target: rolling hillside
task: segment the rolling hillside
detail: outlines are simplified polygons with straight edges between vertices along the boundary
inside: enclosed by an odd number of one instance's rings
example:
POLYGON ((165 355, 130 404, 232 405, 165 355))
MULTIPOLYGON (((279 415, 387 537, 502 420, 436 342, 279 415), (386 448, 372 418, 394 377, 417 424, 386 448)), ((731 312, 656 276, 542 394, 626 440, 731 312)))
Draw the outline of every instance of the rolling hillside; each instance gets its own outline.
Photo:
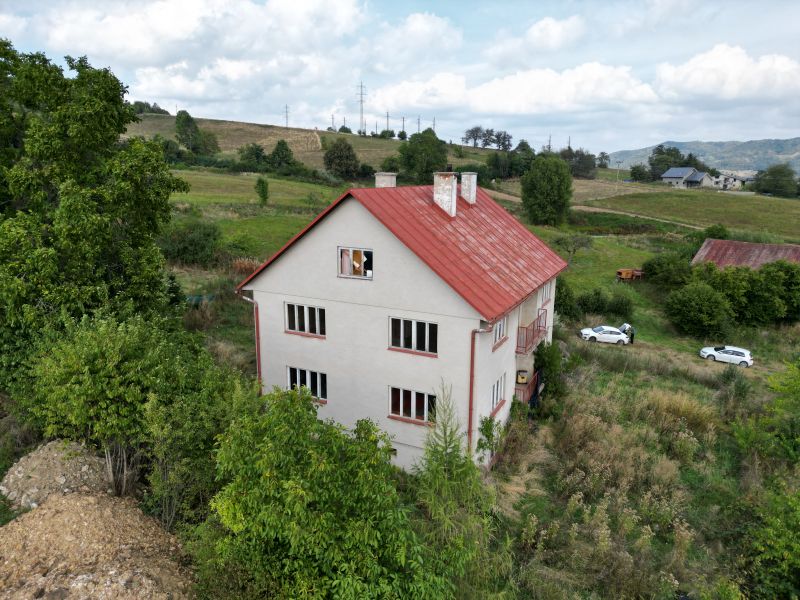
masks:
MULTIPOLYGON (((662 142, 666 146, 676 147, 684 154, 692 152, 708 165, 719 169, 740 170, 760 170, 777 163, 789 163, 795 171, 800 172, 800 137, 788 139, 768 139, 744 141, 709 142, 695 141, 686 142, 668 141, 662 142)), ((612 165, 619 159, 623 168, 628 168, 632 165, 641 163, 645 164, 654 146, 632 150, 617 151, 610 154, 612 165)))
MULTIPOLYGON (((198 126, 216 134, 222 153, 232 153, 245 144, 256 143, 262 145, 269 153, 279 139, 285 139, 291 148, 296 158, 312 168, 323 169, 323 156, 322 139, 328 138, 332 143, 337 137, 345 136, 354 148, 361 162, 365 162, 377 169, 385 158, 398 152, 401 141, 359 136, 350 134, 338 134, 321 130, 290 128, 279 126, 200 118, 195 117, 198 126)), ((142 136, 148 138, 158 134, 166 138, 175 139, 175 117, 170 115, 145 114, 139 115, 141 120, 129 126, 126 136, 142 136)), ((448 161, 456 166, 473 162, 485 162, 486 156, 492 150, 464 148, 464 156, 460 158, 450 154, 448 161)))

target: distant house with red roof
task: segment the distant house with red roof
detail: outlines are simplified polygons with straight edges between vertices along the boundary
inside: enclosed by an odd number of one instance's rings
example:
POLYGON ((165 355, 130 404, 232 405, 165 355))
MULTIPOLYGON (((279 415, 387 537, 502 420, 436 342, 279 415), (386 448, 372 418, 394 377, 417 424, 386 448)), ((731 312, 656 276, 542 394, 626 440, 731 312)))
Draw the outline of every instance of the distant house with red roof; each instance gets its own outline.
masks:
POLYGON ((728 240, 706 239, 692 260, 692 264, 697 264, 705 262, 711 262, 722 268, 730 266, 745 266, 757 269, 766 264, 782 260, 790 262, 800 263, 800 245, 790 244, 774 244, 754 243, 728 240))
POLYGON ((567 264, 480 188, 475 173, 458 173, 435 173, 433 186, 395 187, 395 175, 378 173, 375 188, 348 190, 236 288, 254 303, 259 376, 264 390, 306 385, 320 403, 319 415, 351 427, 362 418, 372 419, 391 435, 398 465, 408 468, 421 457, 426 435, 436 418, 436 403, 443 385, 452 390, 452 398, 470 449, 475 450, 481 418, 491 416, 504 423, 508 418, 513 395, 525 403, 539 391, 532 350, 542 341, 552 339, 555 279, 567 264))

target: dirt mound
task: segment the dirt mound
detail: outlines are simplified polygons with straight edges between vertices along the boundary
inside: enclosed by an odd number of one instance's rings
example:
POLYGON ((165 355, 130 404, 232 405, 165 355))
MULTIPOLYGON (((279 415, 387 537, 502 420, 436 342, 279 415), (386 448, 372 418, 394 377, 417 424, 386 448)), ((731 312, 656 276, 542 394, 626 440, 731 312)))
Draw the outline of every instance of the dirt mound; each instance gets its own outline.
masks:
POLYGON ((113 497, 105 494, 53 494, 36 509, 20 516, 0 529, 0 598, 79 598, 136 600, 189 598, 191 591, 191 576, 175 560, 181 553, 178 541, 162 529, 156 520, 143 514, 133 499, 113 497))
POLYGON ((85 492, 110 492, 110 485, 106 478, 104 461, 79 444, 57 440, 43 445, 22 458, 10 468, 0 484, 0 492, 8 498, 14 506, 26 509, 33 508, 39 505, 51 494, 55 492, 62 494, 78 491, 85 492))

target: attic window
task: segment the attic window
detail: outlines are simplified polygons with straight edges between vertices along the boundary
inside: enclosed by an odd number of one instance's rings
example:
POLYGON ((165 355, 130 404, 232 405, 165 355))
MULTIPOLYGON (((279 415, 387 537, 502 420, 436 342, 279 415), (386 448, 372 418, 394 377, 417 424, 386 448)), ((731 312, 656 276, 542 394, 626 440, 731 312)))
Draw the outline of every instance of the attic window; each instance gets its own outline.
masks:
POLYGON ((372 279, 373 271, 373 254, 372 250, 360 248, 346 247, 339 247, 338 251, 339 261, 339 276, 346 277, 372 279))

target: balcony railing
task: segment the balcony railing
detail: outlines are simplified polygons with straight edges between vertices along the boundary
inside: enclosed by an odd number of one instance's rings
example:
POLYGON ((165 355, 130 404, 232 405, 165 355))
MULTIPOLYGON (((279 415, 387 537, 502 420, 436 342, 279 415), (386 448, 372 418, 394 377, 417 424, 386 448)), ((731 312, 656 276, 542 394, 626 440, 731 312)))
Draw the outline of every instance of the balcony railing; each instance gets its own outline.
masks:
POLYGON ((524 327, 518 327, 516 352, 519 354, 528 354, 537 346, 540 341, 546 337, 547 329, 547 309, 540 308, 536 319, 528 325, 524 327))
POLYGON ((516 384, 514 393, 518 401, 528 403, 532 396, 538 385, 538 379, 539 371, 535 371, 532 375, 529 381, 525 384, 516 384))

